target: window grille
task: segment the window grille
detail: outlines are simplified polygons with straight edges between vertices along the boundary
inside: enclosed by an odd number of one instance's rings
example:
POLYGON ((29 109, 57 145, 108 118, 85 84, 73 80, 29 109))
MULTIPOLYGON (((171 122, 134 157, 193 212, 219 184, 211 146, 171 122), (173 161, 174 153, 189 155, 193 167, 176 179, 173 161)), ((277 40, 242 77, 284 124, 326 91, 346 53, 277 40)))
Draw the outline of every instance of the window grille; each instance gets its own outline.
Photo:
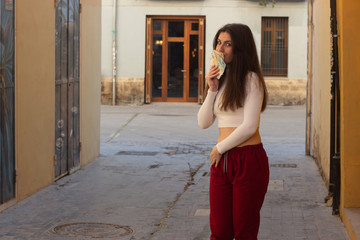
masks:
POLYGON ((262 23, 261 60, 261 64, 264 76, 287 76, 288 68, 288 17, 262 17, 262 23))

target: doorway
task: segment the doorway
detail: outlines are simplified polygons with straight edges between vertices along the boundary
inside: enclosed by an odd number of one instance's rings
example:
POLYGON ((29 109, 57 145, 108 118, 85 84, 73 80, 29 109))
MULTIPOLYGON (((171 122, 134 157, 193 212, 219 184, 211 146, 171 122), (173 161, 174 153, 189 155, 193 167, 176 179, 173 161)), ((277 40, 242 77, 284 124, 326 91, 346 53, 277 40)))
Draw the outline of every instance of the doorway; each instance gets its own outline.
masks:
POLYGON ((9 201, 15 197, 15 140, 14 136, 15 126, 14 128, 15 120, 15 88, 14 59, 14 1, 9 1, 1 0, 0 3, 0 50, 1 48, 0 55, 0 205, 9 201))
POLYGON ((56 0, 55 53, 55 180, 80 168, 80 125, 79 112, 80 99, 79 95, 80 79, 79 67, 80 55, 80 0, 56 0))
POLYGON ((203 74, 204 52, 204 17, 175 17, 156 16, 152 17, 147 17, 147 40, 146 63, 146 103, 155 102, 202 102, 203 90, 203 74))

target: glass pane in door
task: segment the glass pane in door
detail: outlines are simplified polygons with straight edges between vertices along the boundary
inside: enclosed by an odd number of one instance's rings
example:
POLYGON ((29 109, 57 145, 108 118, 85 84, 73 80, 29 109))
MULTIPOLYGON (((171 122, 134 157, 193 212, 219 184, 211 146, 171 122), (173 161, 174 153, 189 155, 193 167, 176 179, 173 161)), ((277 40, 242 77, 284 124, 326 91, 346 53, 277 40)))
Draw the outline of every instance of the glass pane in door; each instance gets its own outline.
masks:
POLYGON ((153 29, 154 31, 158 30, 161 31, 162 27, 162 22, 160 21, 154 21, 153 24, 153 29))
POLYGON ((168 37, 184 37, 184 21, 169 21, 168 24, 168 37))
POLYGON ((163 43, 161 34, 154 34, 153 37, 153 47, 152 56, 153 60, 152 79, 152 96, 155 97, 161 97, 162 95, 162 45, 163 43))
POLYGON ((196 31, 200 30, 199 29, 199 23, 191 23, 191 30, 196 31))
POLYGON ((168 91, 167 97, 178 97, 182 98, 183 96, 183 85, 184 79, 183 80, 184 73, 183 75, 184 64, 183 66, 184 58, 184 43, 182 42, 169 42, 168 45, 168 70, 167 89, 167 93, 168 91))
POLYGON ((189 63, 189 97, 198 97, 198 85, 199 69, 198 65, 199 61, 198 50, 198 35, 190 35, 190 42, 189 63))

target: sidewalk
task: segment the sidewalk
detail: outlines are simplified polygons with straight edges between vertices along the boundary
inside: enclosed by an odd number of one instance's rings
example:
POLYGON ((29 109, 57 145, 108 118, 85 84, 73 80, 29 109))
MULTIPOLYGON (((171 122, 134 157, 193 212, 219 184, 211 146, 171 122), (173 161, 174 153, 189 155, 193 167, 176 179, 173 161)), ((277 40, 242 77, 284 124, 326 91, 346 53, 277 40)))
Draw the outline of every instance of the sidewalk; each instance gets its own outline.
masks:
MULTIPOLYGON (((103 106, 101 118, 101 154, 99 158, 73 174, 62 179, 12 207, 0 213, 0 239, 120 239, 135 240, 139 239, 154 240, 201 240, 210 239, 208 194, 210 162, 208 160, 209 151, 215 143, 218 131, 215 125, 204 131, 197 126, 196 114, 200 105, 184 103, 154 103, 138 107, 122 106, 113 107, 103 106)), ((264 145, 270 159, 270 184, 262 211, 259 240, 293 240, 302 239, 340 240, 349 239, 342 223, 338 217, 331 214, 331 208, 324 205, 324 201, 327 191, 313 159, 304 155, 305 149, 305 107, 277 107, 271 106, 262 114, 261 132, 264 145)))

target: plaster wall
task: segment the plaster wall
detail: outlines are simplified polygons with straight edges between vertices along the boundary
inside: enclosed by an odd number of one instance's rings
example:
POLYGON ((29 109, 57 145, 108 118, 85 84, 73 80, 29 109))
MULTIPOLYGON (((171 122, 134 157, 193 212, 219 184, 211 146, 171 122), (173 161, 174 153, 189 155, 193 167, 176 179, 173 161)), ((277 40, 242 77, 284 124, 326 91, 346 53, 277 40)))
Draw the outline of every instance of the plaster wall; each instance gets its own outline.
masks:
POLYGON ((82 145, 81 156, 81 166, 83 166, 97 158, 100 152, 100 113, 101 91, 101 26, 101 0, 86 0, 82 2, 80 42, 80 96, 80 114, 80 133, 82 145))
POLYGON ((330 168, 330 118, 331 82, 330 49, 331 51, 330 41, 331 37, 330 28, 330 2, 328 1, 324 2, 314 1, 313 6, 313 22, 312 26, 313 32, 313 37, 312 41, 313 49, 312 59, 311 102, 311 154, 316 160, 325 179, 326 184, 329 184, 330 168))
POLYGON ((359 239, 360 235, 359 225, 360 219, 360 188, 359 184, 360 178, 360 159, 359 161, 360 149, 358 145, 360 135, 360 114, 358 110, 360 106, 360 96, 358 92, 360 88, 360 71, 359 67, 360 63, 360 49, 358 46, 358 39, 360 39, 360 34, 358 30, 358 23, 360 20, 360 2, 356 0, 339 0, 337 3, 337 15, 339 39, 339 60, 340 82, 340 162, 341 166, 340 209, 340 214, 342 219, 351 239, 359 239))
POLYGON ((360 49, 358 46, 358 39, 360 39, 360 34, 358 30, 358 23, 360 19, 359 13, 360 9, 360 2, 355 0, 349 0, 345 1, 341 0, 337 6, 339 27, 338 25, 340 37, 339 41, 340 49, 339 53, 340 71, 340 111, 341 118, 340 122, 341 126, 340 128, 341 166, 341 208, 360 207, 360 177, 360 149, 358 145, 360 137, 360 114, 358 110, 360 106, 360 97, 359 93, 360 85, 360 49))
POLYGON ((15 152, 17 175, 17 183, 16 187, 17 195, 17 200, 21 200, 40 189, 50 184, 54 178, 54 167, 53 163, 54 149, 54 129, 55 116, 54 112, 55 100, 55 82, 54 78, 55 72, 55 58, 54 54, 55 42, 55 37, 54 30, 55 22, 54 1, 49 1, 35 0, 31 1, 23 0, 17 0, 15 7, 15 89, 15 152))

